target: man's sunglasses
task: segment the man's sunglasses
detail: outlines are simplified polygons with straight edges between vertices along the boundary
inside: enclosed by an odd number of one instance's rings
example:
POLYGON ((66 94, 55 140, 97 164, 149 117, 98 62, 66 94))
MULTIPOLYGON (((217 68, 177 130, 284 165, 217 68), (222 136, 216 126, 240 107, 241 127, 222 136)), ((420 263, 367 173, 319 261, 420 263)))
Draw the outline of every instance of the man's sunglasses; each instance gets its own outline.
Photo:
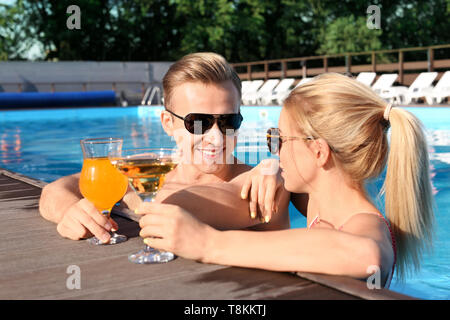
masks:
POLYGON ((182 117, 169 110, 166 109, 169 113, 180 119, 184 121, 184 126, 190 133, 195 134, 204 134, 207 130, 211 129, 216 121, 220 130, 224 134, 234 134, 234 131, 239 129, 241 125, 243 118, 240 113, 232 114, 212 114, 194 113, 190 113, 184 117, 182 117))
POLYGON ((278 128, 269 128, 267 131, 267 142, 269 150, 272 154, 278 154, 281 148, 283 141, 294 140, 300 140, 298 139, 307 140, 315 140, 315 138, 311 136, 304 137, 294 136, 284 136, 280 135, 280 132, 278 128))

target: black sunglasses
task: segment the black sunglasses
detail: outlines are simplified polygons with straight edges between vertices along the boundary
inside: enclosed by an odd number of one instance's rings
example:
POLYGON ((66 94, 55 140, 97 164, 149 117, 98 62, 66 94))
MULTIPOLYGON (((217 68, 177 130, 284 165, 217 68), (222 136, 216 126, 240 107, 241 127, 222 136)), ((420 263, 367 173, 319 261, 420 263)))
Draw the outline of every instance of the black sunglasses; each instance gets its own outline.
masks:
POLYGON ((283 141, 294 140, 302 139, 303 140, 314 140, 315 138, 311 136, 304 137, 294 136, 284 136, 280 135, 280 132, 278 128, 269 128, 267 131, 267 142, 269 150, 272 154, 278 154, 281 148, 283 141))
POLYGON ((224 134, 234 134, 234 131, 239 129, 241 125, 243 118, 240 113, 232 114, 212 114, 194 113, 190 113, 183 118, 172 111, 165 109, 170 113, 176 117, 184 121, 185 128, 192 134, 204 134, 207 130, 211 129, 216 121, 220 130, 224 134))

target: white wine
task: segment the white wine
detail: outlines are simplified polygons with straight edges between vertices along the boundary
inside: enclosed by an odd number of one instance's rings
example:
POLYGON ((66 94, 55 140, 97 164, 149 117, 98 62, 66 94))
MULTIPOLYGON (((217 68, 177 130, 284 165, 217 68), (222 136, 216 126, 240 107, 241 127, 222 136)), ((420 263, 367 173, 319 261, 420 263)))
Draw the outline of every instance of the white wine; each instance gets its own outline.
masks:
POLYGON ((164 184, 165 179, 165 175, 171 171, 176 167, 177 163, 170 159, 158 158, 160 159, 150 158, 138 157, 136 158, 128 158, 115 160, 113 163, 116 168, 127 177, 132 187, 144 201, 153 199, 164 184))

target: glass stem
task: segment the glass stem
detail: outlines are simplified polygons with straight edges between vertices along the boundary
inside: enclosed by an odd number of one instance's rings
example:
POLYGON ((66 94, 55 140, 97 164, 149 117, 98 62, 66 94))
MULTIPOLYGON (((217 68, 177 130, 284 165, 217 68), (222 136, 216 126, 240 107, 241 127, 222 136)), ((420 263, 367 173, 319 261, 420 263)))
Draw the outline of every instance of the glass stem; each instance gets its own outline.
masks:
MULTIPOLYGON (((101 211, 99 212, 109 220, 111 210, 103 210, 101 211)), ((116 234, 117 236, 116 232, 110 231, 108 231, 111 237, 115 236, 116 234)))

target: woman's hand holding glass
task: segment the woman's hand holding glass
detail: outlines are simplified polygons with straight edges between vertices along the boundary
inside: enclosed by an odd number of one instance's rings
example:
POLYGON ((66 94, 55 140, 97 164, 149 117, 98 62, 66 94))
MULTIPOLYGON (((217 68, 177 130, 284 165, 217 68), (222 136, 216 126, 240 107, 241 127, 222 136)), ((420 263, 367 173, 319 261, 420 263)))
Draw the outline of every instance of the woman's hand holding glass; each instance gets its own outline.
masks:
POLYGON ((138 214, 143 215, 139 222, 141 229, 140 234, 147 246, 164 251, 168 251, 188 259, 204 262, 206 249, 208 248, 207 239, 211 239, 210 234, 216 230, 206 224, 201 222, 184 209, 176 205, 151 202, 143 202, 135 212, 138 214))

